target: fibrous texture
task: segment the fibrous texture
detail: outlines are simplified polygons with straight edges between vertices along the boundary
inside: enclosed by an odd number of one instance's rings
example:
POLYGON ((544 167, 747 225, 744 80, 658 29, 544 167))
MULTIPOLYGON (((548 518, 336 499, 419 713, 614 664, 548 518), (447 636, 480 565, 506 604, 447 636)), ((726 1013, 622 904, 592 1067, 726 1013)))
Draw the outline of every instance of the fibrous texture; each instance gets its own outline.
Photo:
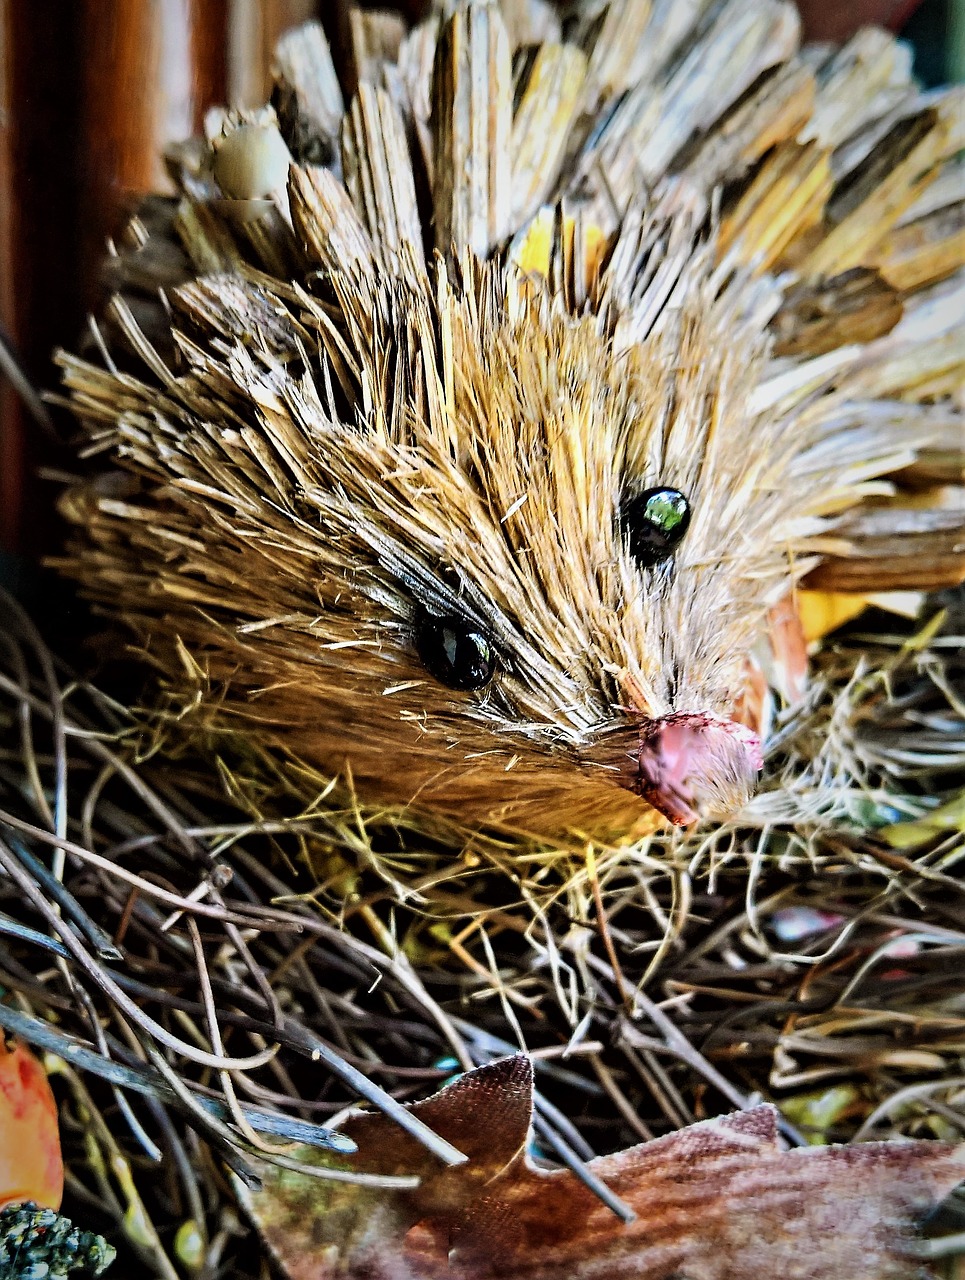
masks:
POLYGON ((961 147, 961 95, 918 93, 900 45, 867 30, 836 54, 802 49, 791 5, 731 0, 721 4, 585 4, 562 26, 545 5, 470 4, 429 18, 392 48, 374 51, 359 17, 358 92, 344 110, 319 27, 289 35, 278 54, 278 111, 212 114, 207 139, 173 157, 179 200, 151 206, 113 262, 118 294, 108 316, 121 355, 100 365, 64 357, 66 379, 92 451, 107 452, 116 470, 66 502, 82 529, 69 568, 133 630, 195 729, 234 733, 284 757, 297 777, 335 778, 367 808, 441 815, 459 827, 629 842, 663 821, 732 815, 748 798, 768 720, 750 692, 761 665, 777 685, 768 626, 804 572, 820 571, 825 586, 861 591, 945 585, 962 574, 960 483, 963 272, 955 154, 961 147), (635 555, 627 515, 635 498, 661 486, 685 494, 692 520, 673 556, 649 565, 635 555), (495 674, 476 688, 452 688, 426 665, 423 635, 445 624, 481 637, 495 674), (164 285, 163 306, 136 294, 144 282, 164 285))

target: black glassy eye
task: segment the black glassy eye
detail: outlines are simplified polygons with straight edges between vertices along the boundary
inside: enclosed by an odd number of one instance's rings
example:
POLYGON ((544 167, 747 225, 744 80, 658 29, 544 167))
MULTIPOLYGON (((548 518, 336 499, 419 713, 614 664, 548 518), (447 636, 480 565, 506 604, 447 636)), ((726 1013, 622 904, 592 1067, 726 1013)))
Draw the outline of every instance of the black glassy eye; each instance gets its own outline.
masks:
POLYGON ((674 488, 658 487, 644 491, 627 502, 623 508, 622 517, 628 531, 630 551, 641 567, 647 568, 655 565, 671 556, 685 535, 690 522, 690 506, 686 497, 674 488))
POLYGON ((419 655, 430 674, 450 688, 461 690, 478 690, 490 683, 496 671, 496 656, 490 640, 477 626, 456 616, 424 617, 419 624, 416 637, 419 655))

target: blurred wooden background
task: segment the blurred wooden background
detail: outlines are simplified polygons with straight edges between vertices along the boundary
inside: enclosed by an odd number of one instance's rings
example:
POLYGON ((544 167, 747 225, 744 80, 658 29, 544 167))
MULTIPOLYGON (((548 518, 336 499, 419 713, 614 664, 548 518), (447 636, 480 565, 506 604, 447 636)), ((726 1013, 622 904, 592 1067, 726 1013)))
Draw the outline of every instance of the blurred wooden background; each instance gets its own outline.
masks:
MULTIPOLYGON (((349 0, 41 0, 0 0, 0 322, 18 349, 36 386, 49 387, 56 381, 48 356, 56 345, 75 345, 87 311, 97 303, 98 266, 106 237, 116 231, 139 193, 166 182, 158 156, 164 144, 198 130, 205 111, 211 104, 255 105, 267 96, 271 50, 281 31, 312 16, 321 19, 337 55, 348 41, 349 0)), ((67 462, 27 418, 9 386, 0 377, 0 551, 34 557, 55 546, 59 534, 51 517, 51 486, 35 479, 36 468, 67 462)), ((802 0, 807 30, 818 39, 842 39, 869 19, 904 24, 917 0, 802 0)), ((939 39, 960 0, 926 0, 920 13, 932 13, 939 39)), ((402 0, 394 5, 416 16, 426 0, 402 0)))

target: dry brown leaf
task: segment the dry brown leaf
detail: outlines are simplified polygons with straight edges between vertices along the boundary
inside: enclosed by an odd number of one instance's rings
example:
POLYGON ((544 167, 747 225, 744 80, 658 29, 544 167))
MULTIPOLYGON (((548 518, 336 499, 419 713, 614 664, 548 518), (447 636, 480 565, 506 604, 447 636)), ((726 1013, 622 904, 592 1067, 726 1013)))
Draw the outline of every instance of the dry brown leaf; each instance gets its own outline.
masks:
POLYGON ((725 1116, 591 1162, 590 1167, 637 1216, 627 1226, 570 1171, 538 1167, 525 1152, 532 1111, 532 1065, 522 1054, 469 1073, 412 1110, 469 1157, 463 1166, 443 1169, 416 1141, 380 1114, 354 1114, 343 1128, 359 1146, 354 1168, 385 1175, 418 1174, 422 1181, 415 1191, 391 1191, 328 1182, 283 1170, 270 1170, 262 1190, 246 1197, 250 1212, 290 1280, 443 1280, 622 1280, 737 1280, 779 1276, 801 1280, 895 1280, 926 1276, 912 1248, 912 1227, 965 1177, 965 1149, 929 1142, 891 1142, 785 1151, 779 1143, 776 1111, 768 1105, 725 1116))

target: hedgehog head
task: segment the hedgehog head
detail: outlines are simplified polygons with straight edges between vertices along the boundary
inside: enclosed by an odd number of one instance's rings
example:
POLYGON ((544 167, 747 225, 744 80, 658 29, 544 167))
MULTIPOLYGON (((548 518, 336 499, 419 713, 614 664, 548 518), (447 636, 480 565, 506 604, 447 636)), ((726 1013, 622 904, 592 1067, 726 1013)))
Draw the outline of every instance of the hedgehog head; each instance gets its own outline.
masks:
POLYGON ((275 346, 237 343, 222 352, 181 339, 190 371, 161 390, 133 384, 117 422, 119 456, 148 475, 143 522, 111 496, 87 519, 108 555, 125 560, 124 611, 166 667, 189 660, 204 676, 219 725, 252 730, 322 772, 348 778, 362 800, 441 811, 469 825, 617 838, 644 832, 665 817, 678 824, 730 812, 746 798, 761 762, 756 735, 732 719, 768 599, 786 583, 788 553, 774 529, 784 516, 782 439, 773 416, 752 403, 766 349, 760 317, 768 292, 726 282, 705 250, 694 252, 677 296, 644 338, 630 341, 622 324, 569 313, 540 279, 467 259, 457 268, 438 261, 431 276, 328 277, 325 284, 370 330, 354 353, 358 411, 350 421, 317 358, 306 358, 308 333, 325 322, 326 305, 305 291, 294 304, 236 279, 213 277, 184 287, 175 301, 183 316, 236 299, 271 311, 283 336, 275 346), (218 355, 217 404, 209 374, 218 355))
MULTIPOLYGON (((756 737, 732 719, 768 595, 787 576, 787 555, 774 535, 782 495, 773 425, 748 402, 763 352, 760 337, 733 343, 747 317, 701 261, 694 262, 681 305, 644 341, 621 348, 619 333, 603 333, 595 317, 570 317, 536 281, 510 280, 468 262, 457 285, 444 272, 430 298, 401 288, 370 309, 391 316, 363 380, 389 389, 351 429, 322 426, 313 434, 317 480, 304 486, 301 517, 321 539, 315 580, 323 612, 298 640, 300 678, 277 692, 253 690, 295 751, 350 775, 363 792, 449 811, 466 819, 537 831, 633 832, 652 823, 655 810, 677 823, 731 811, 745 799, 761 762, 756 737), (400 395, 402 358, 410 386, 400 395), (433 335, 428 353, 419 335, 433 335)), ((259 643, 272 644, 271 629, 259 631, 259 643)))

